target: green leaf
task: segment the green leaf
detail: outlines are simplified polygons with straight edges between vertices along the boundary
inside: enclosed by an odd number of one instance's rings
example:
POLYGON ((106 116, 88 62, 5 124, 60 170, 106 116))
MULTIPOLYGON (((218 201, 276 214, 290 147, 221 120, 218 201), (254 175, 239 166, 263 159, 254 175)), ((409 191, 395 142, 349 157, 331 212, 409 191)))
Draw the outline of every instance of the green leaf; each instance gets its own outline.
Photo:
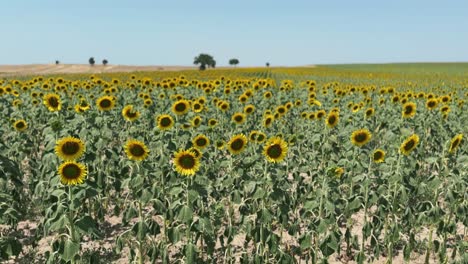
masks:
POLYGON ((302 250, 304 250, 310 248, 312 245, 312 238, 310 234, 306 234, 299 238, 299 240, 300 246, 302 250))
POLYGON ((193 217, 193 211, 190 207, 185 205, 186 206, 183 206, 179 212, 178 217, 178 219, 182 222, 187 223, 187 224, 191 222, 193 217))
POLYGON ((84 234, 96 234, 97 232, 97 224, 95 220, 89 216, 84 216, 76 221, 75 224, 75 225, 79 231, 84 234))
POLYGON ((0 239, 0 259, 7 259, 12 256, 16 256, 20 254, 22 250, 22 245, 16 238, 10 237, 3 237, 1 238, 0 239))
POLYGON ((186 245, 185 251, 186 261, 185 263, 189 264, 194 263, 196 263, 196 248, 194 244, 190 243, 186 245))
POLYGON ((62 258, 66 261, 71 261, 75 256, 79 254, 80 250, 80 243, 75 242, 69 239, 69 240, 66 241, 64 247, 64 251, 62 255, 62 258))

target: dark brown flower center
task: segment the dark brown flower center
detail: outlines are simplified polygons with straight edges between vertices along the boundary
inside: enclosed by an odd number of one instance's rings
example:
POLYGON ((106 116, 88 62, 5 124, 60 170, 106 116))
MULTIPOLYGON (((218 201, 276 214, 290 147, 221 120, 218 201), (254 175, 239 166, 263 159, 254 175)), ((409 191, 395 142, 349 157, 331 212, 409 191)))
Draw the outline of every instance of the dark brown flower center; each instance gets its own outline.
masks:
POLYGON ((275 144, 268 147, 266 152, 269 157, 273 159, 275 159, 280 157, 282 153, 282 149, 280 145, 279 144, 275 144))

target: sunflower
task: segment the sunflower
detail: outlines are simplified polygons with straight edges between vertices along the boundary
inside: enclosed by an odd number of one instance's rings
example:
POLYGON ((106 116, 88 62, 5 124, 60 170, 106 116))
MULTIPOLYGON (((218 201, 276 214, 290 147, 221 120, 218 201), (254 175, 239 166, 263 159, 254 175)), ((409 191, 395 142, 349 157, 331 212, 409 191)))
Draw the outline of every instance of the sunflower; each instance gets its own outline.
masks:
POLYGON ((161 130, 166 130, 170 129, 174 125, 174 121, 172 117, 171 116, 166 114, 161 114, 163 115, 159 115, 156 119, 157 123, 157 127, 161 130))
POLYGON ((414 116, 416 112, 416 104, 412 102, 408 102, 403 105, 402 113, 402 117, 406 118, 410 118, 414 116))
POLYGON ((378 149, 373 152, 373 161, 376 163, 382 163, 384 161, 385 157, 385 153, 382 149, 378 149))
POLYGON ((114 108, 115 104, 115 98, 111 96, 102 96, 96 100, 96 104, 99 110, 102 111, 108 111, 114 108))
POLYGON ((256 142, 257 134, 258 136, 258 131, 254 130, 255 131, 251 131, 251 133, 249 135, 249 141, 254 142, 256 142))
POLYGON ((173 159, 173 163, 175 166, 175 170, 182 175, 187 176, 191 176, 195 174, 199 169, 200 167, 200 163, 199 158, 197 158, 195 153, 191 150, 179 150, 179 151, 175 153, 175 155, 173 159))
POLYGON ((405 155, 409 155, 417 146, 419 142, 419 136, 415 134, 414 134, 409 137, 401 144, 400 148, 400 152, 405 155))
POLYGON ((192 105, 192 111, 196 113, 197 113, 201 112, 204 108, 203 104, 198 101, 196 103, 195 101, 192 105))
POLYGON ((222 149, 225 147, 225 142, 221 140, 220 140, 216 142, 216 148, 221 150, 222 149))
POLYGON ((208 120, 208 125, 211 127, 213 127, 217 125, 217 120, 213 118, 212 118, 208 120))
POLYGON ((183 99, 175 102, 174 103, 172 106, 172 111, 177 115, 181 115, 186 114, 189 110, 190 105, 189 101, 183 99))
POLYGON ((263 150, 263 154, 267 160, 267 161, 271 162, 276 163, 283 161, 286 156, 288 149, 287 143, 282 138, 278 137, 273 137, 268 140, 265 145, 263 150))
POLYGON ((280 115, 284 115, 287 111, 286 107, 284 106, 278 106, 276 109, 276 113, 278 113, 280 115))
POLYGON ((440 110, 443 114, 447 114, 451 111, 450 107, 445 105, 446 106, 441 107, 440 110))
POLYGON ((84 164, 73 161, 66 161, 59 166, 58 171, 62 184, 69 185, 71 185, 82 184, 87 174, 87 172, 86 168, 84 164))
POLYGON ((320 119, 324 117, 326 113, 325 110, 320 110, 316 112, 316 116, 319 120, 320 119))
POLYGON ((207 147, 210 144, 210 140, 205 135, 201 134, 199 135, 198 135, 194 138, 193 138, 192 142, 195 148, 199 149, 203 149, 207 147))
POLYGON ((437 99, 431 98, 426 101, 426 105, 427 109, 432 110, 436 108, 438 104, 438 103, 437 99))
POLYGON ((368 118, 372 117, 373 116, 375 112, 374 108, 369 108, 367 109, 366 109, 365 113, 365 117, 368 118))
POLYGON ((202 120, 201 116, 196 116, 191 120, 191 124, 193 127, 197 127, 201 125, 199 124, 201 124, 202 120))
POLYGON ((261 143, 265 141, 266 139, 266 134, 262 132, 258 131, 257 130, 256 141, 257 143, 261 143))
POLYGON ((371 139, 372 138, 372 134, 366 129, 361 129, 353 132, 350 138, 352 143, 353 144, 359 147, 361 147, 368 143, 371 139))
POLYGON ((148 157, 150 151, 149 150, 146 145, 142 142, 137 140, 131 139, 132 140, 128 140, 124 147, 124 149, 129 159, 137 161, 142 161, 148 157))
POLYGON ((244 113, 248 115, 254 112, 255 108, 255 106, 250 104, 250 105, 245 106, 244 109, 244 113))
POLYGON ((61 100, 59 95, 54 93, 49 93, 44 96, 44 100, 43 102, 50 112, 60 111, 61 109, 61 100))
POLYGON ((271 126, 274 120, 275 119, 273 115, 269 114, 271 115, 266 115, 263 120, 263 126, 266 128, 271 126))
POLYGON ((19 132, 25 131, 26 130, 28 126, 26 121, 22 119, 15 121, 13 125, 14 129, 19 132))
POLYGON ((131 122, 134 121, 139 118, 140 114, 140 112, 138 111, 134 111, 133 106, 134 105, 128 105, 124 107, 122 111, 122 115, 124 118, 126 120, 131 122))
POLYGON ((336 112, 330 112, 326 119, 325 120, 326 125, 330 128, 332 128, 336 126, 338 124, 339 120, 339 114, 336 112))
POLYGON ((449 149, 449 153, 454 153, 458 147, 461 143, 462 142, 463 134, 459 134, 452 138, 449 149))
POLYGON ((75 160, 79 159, 83 154, 84 153, 86 148, 85 145, 82 140, 77 138, 71 137, 66 137, 61 139, 56 142, 55 151, 56 153, 61 159, 66 161, 75 160))
POLYGON ((234 136, 233 136, 227 144, 227 147, 230 153, 234 155, 241 153, 245 148, 247 144, 247 139, 244 134, 239 134, 234 136))
POLYGON ((246 115, 243 113, 237 112, 239 113, 235 113, 232 117, 232 121, 237 124, 241 124, 244 123, 246 119, 246 115))

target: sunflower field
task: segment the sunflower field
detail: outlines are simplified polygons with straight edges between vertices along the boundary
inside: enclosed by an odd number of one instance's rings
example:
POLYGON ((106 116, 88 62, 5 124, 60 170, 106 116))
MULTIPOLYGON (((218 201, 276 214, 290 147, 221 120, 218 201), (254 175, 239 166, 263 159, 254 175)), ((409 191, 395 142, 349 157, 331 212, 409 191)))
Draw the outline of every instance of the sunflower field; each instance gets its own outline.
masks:
POLYGON ((0 259, 9 263, 374 263, 468 263, 468 103, 468 71, 443 71, 433 67, 407 70, 404 66, 379 67, 367 66, 356 67, 320 66, 313 68, 280 68, 222 69, 205 71, 118 73, 83 75, 4 77, 0 82, 0 259))

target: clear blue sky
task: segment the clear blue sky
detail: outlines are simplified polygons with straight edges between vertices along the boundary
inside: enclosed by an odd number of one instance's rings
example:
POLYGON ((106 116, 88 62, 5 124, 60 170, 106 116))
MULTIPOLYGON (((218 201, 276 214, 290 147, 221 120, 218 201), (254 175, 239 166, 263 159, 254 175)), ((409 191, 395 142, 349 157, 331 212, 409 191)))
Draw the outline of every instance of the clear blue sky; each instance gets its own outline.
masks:
POLYGON ((237 57, 244 66, 264 65, 267 61, 273 65, 294 65, 336 63, 371 62, 458 61, 468 61, 468 0, 387 0, 321 0, 291 0, 287 1, 267 0, 200 0, 196 1, 122 0, 4 0, 0 5, 0 64, 52 63, 57 59, 64 63, 87 63, 89 56, 94 56, 99 63, 105 57, 113 64, 157 65, 191 65, 195 56, 202 51, 213 55, 219 65, 226 65, 230 58, 237 57))

